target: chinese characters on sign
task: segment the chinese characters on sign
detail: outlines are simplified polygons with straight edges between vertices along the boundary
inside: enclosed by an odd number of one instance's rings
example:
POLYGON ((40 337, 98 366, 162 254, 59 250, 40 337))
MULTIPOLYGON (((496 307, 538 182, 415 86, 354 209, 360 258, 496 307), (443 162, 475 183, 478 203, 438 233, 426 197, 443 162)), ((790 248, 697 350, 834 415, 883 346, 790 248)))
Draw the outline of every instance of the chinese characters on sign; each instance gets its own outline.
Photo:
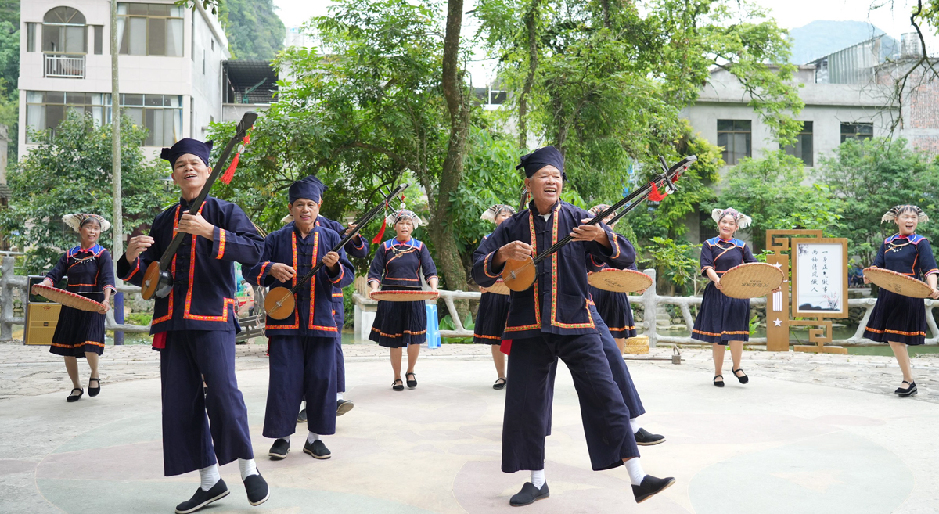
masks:
POLYGON ((843 245, 837 242, 830 243, 824 242, 813 243, 799 242, 794 245, 796 249, 795 270, 796 294, 795 315, 822 315, 826 317, 838 317, 838 313, 846 312, 846 282, 845 249, 843 245))

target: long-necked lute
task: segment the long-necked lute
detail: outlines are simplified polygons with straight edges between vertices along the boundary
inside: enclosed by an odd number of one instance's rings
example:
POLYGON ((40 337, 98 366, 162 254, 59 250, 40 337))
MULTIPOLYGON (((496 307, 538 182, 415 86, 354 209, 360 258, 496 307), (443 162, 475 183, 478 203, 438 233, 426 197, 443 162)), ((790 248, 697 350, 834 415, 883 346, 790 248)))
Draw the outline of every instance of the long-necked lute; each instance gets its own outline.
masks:
MULTIPOLYGON (((265 297, 264 307, 267 315, 278 320, 285 319, 295 312, 295 294, 324 266, 321 260, 312 269, 296 282, 294 286, 289 289, 285 287, 277 287, 270 290, 265 297)), ((355 223, 355 229, 344 236, 330 251, 337 252, 347 244, 357 234, 359 229, 364 226, 376 216, 392 198, 407 188, 408 184, 402 184, 390 193, 376 206, 361 217, 355 223)))
MULTIPOLYGON (((561 248, 572 241, 573 237, 569 234, 533 258, 520 261, 505 261, 502 276, 505 285, 514 291, 520 292, 532 287, 536 276, 536 264, 556 252, 561 248)), ((651 181, 595 216, 583 225, 594 225, 614 213, 620 208, 637 199, 641 200, 646 198, 653 188, 664 187, 669 191, 675 190, 673 179, 682 172, 696 160, 696 156, 688 156, 651 181)), ((632 206, 638 205, 638 200, 632 206)))
MULTIPOLYGON (((154 296, 163 297, 167 296, 172 289, 172 278, 169 268, 178 249, 185 237, 191 237, 188 233, 178 232, 164 252, 159 261, 152 262, 147 268, 142 285, 141 294, 146 301, 154 296)), ((209 193, 218 176, 225 171, 228 160, 233 150, 245 137, 248 130, 252 128, 258 116, 256 112, 246 112, 238 124, 235 135, 228 143, 220 155, 200 193, 192 202, 188 212, 193 215, 197 214, 209 193)))

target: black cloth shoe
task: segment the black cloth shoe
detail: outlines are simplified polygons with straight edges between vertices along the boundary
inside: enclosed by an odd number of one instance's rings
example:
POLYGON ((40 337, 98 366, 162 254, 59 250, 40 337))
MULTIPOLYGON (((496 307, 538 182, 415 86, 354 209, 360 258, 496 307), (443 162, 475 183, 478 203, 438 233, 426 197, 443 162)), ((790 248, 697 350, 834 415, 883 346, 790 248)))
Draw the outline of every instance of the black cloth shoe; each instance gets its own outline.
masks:
POLYGON ((305 443, 303 452, 317 459, 327 459, 331 457, 331 453, 325 445, 322 440, 317 440, 310 444, 309 442, 305 443))
POLYGON ((906 390, 904 390, 897 395, 900 397, 908 397, 916 395, 918 391, 915 382, 911 382, 906 390))
POLYGON ((908 384, 908 388, 904 388, 898 387, 894 392, 894 393, 899 395, 900 394, 906 392, 910 386, 909 385, 910 383, 904 380, 900 383, 903 384, 908 384))
POLYGON ((337 400, 337 408, 336 415, 339 416, 344 414, 350 411, 354 408, 354 404, 352 401, 342 400, 337 400))
POLYGON ((67 402, 74 402, 80 400, 80 399, 84 392, 84 390, 80 388, 73 388, 70 393, 67 397, 67 402), (74 394, 77 390, 78 394, 74 394))
POLYGON ((648 432, 644 428, 640 428, 638 432, 635 433, 635 440, 637 445, 641 445, 645 446, 661 444, 661 443, 665 442, 665 437, 661 435, 648 432))
POLYGON ((739 383, 744 384, 748 383, 749 379, 745 372, 743 372, 742 368, 739 368, 735 370, 732 370, 732 372, 737 379, 738 379, 739 383), (743 376, 739 376, 735 374, 739 372, 743 373, 743 376))
POLYGON ((259 505, 265 502, 269 499, 269 488, 267 483, 259 473, 247 477, 243 482, 245 487, 249 503, 253 506, 259 505))
POLYGON ((502 390, 505 388, 506 384, 506 379, 504 378, 498 378, 492 386, 494 390, 502 390))
POLYGON ((633 485, 632 486, 636 503, 640 503, 663 491, 675 483, 674 477, 668 477, 661 479, 650 475, 646 475, 639 486, 633 485))
POLYGON ((715 377, 714 375, 714 380, 713 385, 719 387, 724 387, 724 383, 722 375, 716 375, 715 377), (719 381, 716 379, 720 378, 721 380, 719 381))
POLYGON ((392 387, 394 391, 403 391, 404 389, 404 385, 401 379, 395 379, 393 383, 392 387))
POLYGON ((176 506, 175 511, 178 514, 186 514, 197 511, 211 503, 227 496, 229 491, 224 481, 220 478, 209 491, 204 491, 200 486, 190 499, 176 506))
POLYGON ((549 497, 549 489, 546 482, 539 490, 530 482, 526 482, 518 494, 513 495, 509 502, 511 506, 520 506, 529 505, 538 500, 544 499, 549 497))
POLYGON ((281 438, 276 440, 275 441, 269 451, 269 457, 273 460, 282 460, 286 457, 289 452, 290 448, 290 444, 289 440, 281 438))
POLYGON ((297 422, 300 423, 306 423, 308 420, 307 412, 305 408, 298 413, 297 422))
POLYGON ((94 397, 98 395, 100 391, 100 380, 97 378, 90 378, 89 381, 88 394, 90 397, 94 397), (91 387, 92 380, 98 384, 98 387, 91 387))
POLYGON ((415 389, 417 386, 416 374, 413 372, 409 372, 405 374, 405 377, 408 389, 415 389))

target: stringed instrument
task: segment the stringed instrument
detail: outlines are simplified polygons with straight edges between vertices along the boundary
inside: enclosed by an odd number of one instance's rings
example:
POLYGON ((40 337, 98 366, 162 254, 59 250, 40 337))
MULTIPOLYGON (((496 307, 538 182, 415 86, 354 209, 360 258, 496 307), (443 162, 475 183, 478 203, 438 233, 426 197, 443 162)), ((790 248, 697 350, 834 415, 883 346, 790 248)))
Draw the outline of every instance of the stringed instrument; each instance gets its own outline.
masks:
MULTIPOLYGON (((597 215, 581 226, 597 224, 627 204, 633 202, 630 207, 617 215, 616 219, 620 218, 646 198, 650 192, 662 185, 669 193, 675 190, 673 180, 696 161, 696 156, 692 155, 684 158, 679 162, 651 181, 597 215)), ((536 265, 572 241, 573 237, 569 234, 533 258, 520 261, 507 260, 502 271, 502 278, 507 288, 517 292, 524 291, 533 286, 536 274, 536 265)))
MULTIPOLYGON (((295 294, 324 266, 321 260, 290 289, 281 286, 272 289, 266 294, 264 306, 267 315, 274 319, 283 320, 295 312, 295 294)), ((354 224, 356 229, 343 237, 330 251, 337 252, 347 244, 358 232, 360 228, 364 226, 376 216, 388 203, 394 197, 407 188, 409 184, 402 184, 390 193, 376 206, 360 218, 354 224)))
MULTIPOLYGON (((172 289, 172 282, 173 278, 169 270, 176 253, 183 240, 192 235, 178 231, 164 252, 159 261, 152 262, 146 270, 142 284, 141 293, 144 299, 148 300, 155 296, 166 297, 172 289)), ((244 139, 249 129, 252 128, 258 116, 256 112, 246 112, 238 124, 235 135, 227 144, 198 196, 194 199, 188 212, 193 215, 198 213, 217 178, 226 168, 223 164, 227 163, 229 156, 237 144, 244 139)))

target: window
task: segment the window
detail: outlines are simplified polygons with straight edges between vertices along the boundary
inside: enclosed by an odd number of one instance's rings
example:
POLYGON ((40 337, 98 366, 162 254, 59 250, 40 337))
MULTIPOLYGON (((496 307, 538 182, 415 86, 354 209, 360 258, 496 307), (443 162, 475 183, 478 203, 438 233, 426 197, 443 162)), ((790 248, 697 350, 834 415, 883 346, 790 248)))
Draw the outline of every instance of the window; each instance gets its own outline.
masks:
POLYGON ((145 126, 148 130, 148 134, 144 142, 144 146, 170 146, 182 137, 182 95, 121 94, 121 105, 123 114, 131 119, 137 126, 145 126))
POLYGON ((747 120, 718 120, 718 146, 723 146, 722 157, 727 165, 736 165, 742 158, 751 156, 751 121, 747 120))
POLYGON ((873 123, 840 123, 840 142, 842 143, 849 139, 864 140, 873 138, 873 123))
POLYGON ((85 18, 80 11, 70 7, 61 6, 50 10, 44 15, 41 39, 41 48, 43 52, 52 53, 85 54, 87 47, 87 32, 85 22, 85 18))
POLYGON ((814 167, 813 140, 813 121, 804 121, 802 130, 797 137, 795 145, 790 145, 785 148, 785 152, 790 155, 800 158, 806 167, 814 167))
POLYGON ((99 25, 93 26, 94 36, 94 55, 103 55, 103 26, 99 25))
POLYGON ((65 117, 69 111, 74 111, 91 114, 97 124, 110 123, 111 113, 111 95, 100 93, 46 92, 26 91, 26 120, 28 129, 27 134, 27 142, 32 143, 39 142, 30 131, 54 130, 65 117))
POLYGON ((37 36, 39 32, 38 27, 39 23, 29 22, 26 23, 27 31, 27 52, 37 52, 37 36))
POLYGON ((171 56, 179 57, 183 55, 183 8, 169 4, 119 3, 117 26, 119 54, 128 55, 171 56))

